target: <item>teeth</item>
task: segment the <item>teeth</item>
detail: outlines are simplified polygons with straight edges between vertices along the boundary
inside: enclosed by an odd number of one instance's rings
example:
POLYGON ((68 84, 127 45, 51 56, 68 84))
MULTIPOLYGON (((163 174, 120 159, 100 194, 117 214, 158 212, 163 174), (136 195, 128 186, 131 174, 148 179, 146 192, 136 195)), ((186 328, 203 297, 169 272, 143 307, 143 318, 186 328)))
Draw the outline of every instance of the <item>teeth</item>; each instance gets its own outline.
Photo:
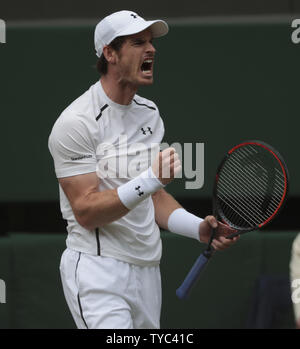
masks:
POLYGON ((150 59, 145 59, 143 62, 143 64, 141 68, 142 72, 146 74, 151 74, 152 67, 153 61, 153 59, 152 59, 148 58, 150 59), (143 70, 143 67, 144 64, 150 64, 150 66, 144 67, 144 68, 148 68, 150 70, 143 70))

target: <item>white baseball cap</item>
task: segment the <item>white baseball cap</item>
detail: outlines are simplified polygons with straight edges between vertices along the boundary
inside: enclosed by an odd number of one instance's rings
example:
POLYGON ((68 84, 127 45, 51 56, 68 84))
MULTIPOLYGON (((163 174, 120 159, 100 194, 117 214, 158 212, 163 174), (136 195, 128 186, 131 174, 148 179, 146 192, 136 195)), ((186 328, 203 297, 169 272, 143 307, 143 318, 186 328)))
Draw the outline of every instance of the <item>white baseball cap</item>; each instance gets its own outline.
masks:
POLYGON ((168 34, 169 28, 166 22, 162 20, 157 20, 147 21, 134 12, 132 11, 123 10, 114 13, 106 17, 100 21, 97 25, 95 29, 94 39, 95 45, 96 54, 99 58, 103 51, 103 47, 109 44, 117 37, 126 35, 130 35, 138 33, 150 27, 151 28, 153 37, 160 37, 168 34))

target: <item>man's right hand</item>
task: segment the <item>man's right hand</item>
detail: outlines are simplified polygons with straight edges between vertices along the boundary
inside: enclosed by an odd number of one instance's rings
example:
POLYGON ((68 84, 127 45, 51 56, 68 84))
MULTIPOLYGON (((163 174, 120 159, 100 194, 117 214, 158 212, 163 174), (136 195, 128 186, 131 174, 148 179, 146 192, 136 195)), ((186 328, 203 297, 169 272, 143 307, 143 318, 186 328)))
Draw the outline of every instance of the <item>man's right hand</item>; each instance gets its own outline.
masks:
POLYGON ((170 147, 160 152, 159 153, 154 161, 152 165, 152 170, 156 177, 161 181, 163 185, 165 185, 171 182, 176 174, 181 171, 181 163, 179 157, 174 148, 170 147))

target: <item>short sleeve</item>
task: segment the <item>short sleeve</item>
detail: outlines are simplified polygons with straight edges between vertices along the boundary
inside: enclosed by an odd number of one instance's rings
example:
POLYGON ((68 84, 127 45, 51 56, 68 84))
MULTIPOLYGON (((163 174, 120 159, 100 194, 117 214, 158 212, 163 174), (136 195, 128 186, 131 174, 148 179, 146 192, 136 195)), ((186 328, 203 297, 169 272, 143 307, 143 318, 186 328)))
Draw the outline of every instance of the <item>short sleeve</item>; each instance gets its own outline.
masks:
POLYGON ((152 101, 151 102, 154 106, 156 108, 158 119, 158 130, 161 137, 160 142, 160 143, 162 142, 165 135, 165 130, 163 118, 161 117, 159 109, 157 105, 152 101))
POLYGON ((161 137, 161 141, 162 143, 165 133, 165 129, 163 120, 160 116, 161 130, 162 135, 161 137))
POLYGON ((59 119, 56 122, 49 137, 48 144, 49 149, 54 161, 55 172, 58 179, 60 178, 94 172, 96 172, 96 153, 94 143, 88 128, 88 126, 83 117, 72 113, 61 115, 59 119))
MULTIPOLYGON (((158 128, 160 136, 160 143, 162 143, 165 135, 165 131, 164 122, 161 116, 159 110, 158 112, 158 128)), ((157 109, 158 111, 158 108, 157 109)))

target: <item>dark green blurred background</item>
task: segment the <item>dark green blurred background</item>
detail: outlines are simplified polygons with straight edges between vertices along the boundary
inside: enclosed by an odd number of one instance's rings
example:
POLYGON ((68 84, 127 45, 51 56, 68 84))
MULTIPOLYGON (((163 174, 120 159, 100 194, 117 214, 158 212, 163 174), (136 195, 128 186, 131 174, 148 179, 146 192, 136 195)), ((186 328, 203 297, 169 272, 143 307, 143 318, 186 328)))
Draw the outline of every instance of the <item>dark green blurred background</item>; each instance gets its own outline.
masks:
MULTIPOLYGON (((137 1, 126 2, 126 8, 137 12, 147 18, 163 18, 171 25, 168 36, 153 41, 157 51, 154 86, 140 89, 139 94, 153 100, 159 107, 166 129, 164 142, 170 143, 204 143, 204 187, 198 190, 185 190, 185 177, 170 184, 167 189, 189 210, 202 216, 209 214, 212 183, 216 167, 226 150, 245 139, 259 139, 271 144, 280 151, 287 163, 291 179, 289 199, 282 213, 269 228, 272 232, 255 233, 243 238, 239 245, 219 256, 212 263, 204 281, 198 287, 198 294, 186 306, 175 299, 174 292, 199 252, 199 246, 185 239, 167 234, 163 235, 165 253, 162 261, 164 295, 162 327, 225 328, 242 328, 253 325, 248 323, 257 281, 264 275, 287 280, 291 244, 298 230, 298 213, 300 190, 298 153, 300 57, 300 46, 291 42, 291 20, 300 17, 300 6, 298 1, 222 1, 185 1, 184 7, 175 2, 171 7, 168 2, 151 2, 151 6, 137 1), (210 312, 210 304, 214 310, 214 317, 210 312)), ((46 1, 19 3, 3 2, 1 16, 7 23, 6 44, 0 44, 0 108, 2 124, 1 147, 2 169, 1 173, 0 210, 1 228, 0 247, 1 251, 0 276, 7 283, 7 304, 0 304, 0 328, 57 328, 73 326, 63 298, 58 271, 59 258, 64 246, 65 224, 60 215, 57 182, 47 144, 49 134, 56 119, 65 108, 99 78, 95 68, 96 60, 93 43, 93 29, 101 18, 113 11, 125 8, 119 0, 113 4, 91 1, 84 2, 63 0, 59 6, 54 2, 46 1)), ((286 306, 288 320, 277 327, 292 326, 291 303, 286 306)))
MULTIPOLYGON (((291 179, 291 196, 300 196, 300 181, 293 180, 300 167, 297 155, 298 149, 299 72, 300 46, 292 43, 290 23, 271 23, 205 24, 170 25, 170 35, 156 40, 157 57, 155 67, 155 82, 153 86, 141 89, 140 94, 155 101, 159 107, 166 127, 165 142, 170 143, 205 143, 205 184, 201 190, 185 190, 185 179, 174 182, 169 188, 174 195, 184 198, 210 197, 212 180, 216 167, 226 150, 244 139, 259 139, 271 144, 281 152, 289 168, 291 179)), ((2 172, 1 201, 9 202, 22 201, 41 201, 58 200, 57 182, 54 175, 52 162, 47 146, 47 138, 56 119, 66 106, 97 81, 98 75, 95 68, 96 60, 93 45, 93 26, 47 27, 8 27, 6 44, 0 46, 1 61, 0 74, 2 83, 0 87, 2 123, 2 160, 6 165, 6 170, 2 172)))

